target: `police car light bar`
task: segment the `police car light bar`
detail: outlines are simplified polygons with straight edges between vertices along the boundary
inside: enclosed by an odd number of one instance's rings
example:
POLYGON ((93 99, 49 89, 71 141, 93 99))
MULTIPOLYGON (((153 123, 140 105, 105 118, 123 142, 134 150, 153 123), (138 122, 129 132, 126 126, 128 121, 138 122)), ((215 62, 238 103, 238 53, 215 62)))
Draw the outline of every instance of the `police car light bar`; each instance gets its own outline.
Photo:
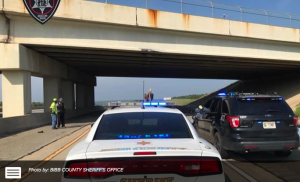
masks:
POLYGON ((168 104, 165 102, 143 102, 143 105, 146 106, 165 106, 168 104))
POLYGON ((226 93, 219 93, 218 96, 226 96, 226 93))

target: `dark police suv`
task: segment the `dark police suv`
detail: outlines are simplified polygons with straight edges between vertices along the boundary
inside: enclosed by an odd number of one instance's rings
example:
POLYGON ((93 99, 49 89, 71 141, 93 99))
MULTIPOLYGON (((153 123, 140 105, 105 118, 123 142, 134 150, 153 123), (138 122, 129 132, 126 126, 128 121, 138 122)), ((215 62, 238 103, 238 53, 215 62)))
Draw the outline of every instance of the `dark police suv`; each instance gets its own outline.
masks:
POLYGON ((203 118, 199 119, 194 125, 198 132, 199 136, 213 143, 223 158, 228 157, 228 152, 231 151, 248 153, 258 151, 274 151, 277 156, 286 157, 290 155, 293 149, 297 149, 299 145, 299 137, 297 131, 297 119, 292 110, 284 100, 282 97, 273 92, 274 93, 262 95, 255 93, 228 93, 230 94, 221 93, 216 97, 209 99, 204 106, 205 108, 201 110, 203 118))

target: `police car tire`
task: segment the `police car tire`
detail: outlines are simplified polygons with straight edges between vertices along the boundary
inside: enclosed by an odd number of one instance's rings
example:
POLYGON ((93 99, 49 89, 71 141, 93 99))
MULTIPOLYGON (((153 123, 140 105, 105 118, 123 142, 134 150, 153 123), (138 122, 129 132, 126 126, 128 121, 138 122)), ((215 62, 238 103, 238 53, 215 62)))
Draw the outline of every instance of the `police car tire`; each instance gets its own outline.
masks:
POLYGON ((215 147, 218 151, 220 154, 223 160, 224 159, 225 159, 229 157, 229 152, 224 149, 223 147, 221 138, 218 132, 217 131, 214 135, 214 141, 213 143, 215 147))
POLYGON ((286 157, 290 156, 292 152, 290 151, 276 151, 274 152, 276 156, 281 157, 286 157))

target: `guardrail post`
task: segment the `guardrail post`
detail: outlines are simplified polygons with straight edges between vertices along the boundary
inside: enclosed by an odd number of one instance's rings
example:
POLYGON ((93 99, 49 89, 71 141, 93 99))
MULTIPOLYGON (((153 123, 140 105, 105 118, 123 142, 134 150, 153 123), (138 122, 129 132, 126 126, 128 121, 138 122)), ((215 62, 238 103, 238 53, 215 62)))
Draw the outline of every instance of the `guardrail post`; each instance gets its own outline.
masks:
POLYGON ((183 0, 181 0, 181 15, 183 12, 183 0))
POLYGON ((212 17, 214 17, 214 6, 212 2, 207 0, 205 1, 207 1, 211 4, 212 12, 212 17))
POLYGON ((242 9, 240 6, 236 6, 239 7, 241 14, 241 21, 243 21, 243 15, 242 12, 243 14, 242 9))
POLYGON ((148 9, 148 0, 146 0, 146 9, 148 9))
POLYGON ((266 10, 263 10, 266 14, 267 26, 268 24, 268 14, 266 10))
POLYGON ((288 13, 286 14, 289 16, 290 20, 290 27, 292 27, 292 18, 290 14, 288 13))

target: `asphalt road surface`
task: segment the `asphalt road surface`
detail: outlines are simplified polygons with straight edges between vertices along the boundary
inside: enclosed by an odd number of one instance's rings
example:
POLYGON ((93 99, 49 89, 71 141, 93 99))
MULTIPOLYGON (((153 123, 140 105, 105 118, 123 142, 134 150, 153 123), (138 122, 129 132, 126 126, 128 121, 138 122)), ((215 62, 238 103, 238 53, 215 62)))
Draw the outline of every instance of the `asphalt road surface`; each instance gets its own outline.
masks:
MULTIPOLYGON (((0 139, 0 146, 6 146, 4 147, 0 147, 0 155, 1 159, 0 180, 4 179, 4 166, 8 167, 18 165, 20 161, 30 161, 25 164, 22 164, 23 173, 23 177, 21 181, 56 181, 61 178, 61 173, 36 173, 38 172, 26 173, 26 169, 34 166, 36 167, 49 169, 54 166, 60 165, 62 169, 64 163, 63 161, 71 148, 86 137, 86 133, 90 128, 90 124, 98 118, 99 114, 95 114, 93 115, 70 119, 66 129, 50 130, 50 126, 45 126, 42 128, 33 129, 19 134, 10 136, 0 139), (16 161, 9 163, 1 163, 2 162, 9 159, 16 161), (45 131, 42 133, 38 133, 38 131, 45 131)), ((244 154, 233 154, 231 158, 223 161, 223 165, 225 173, 226 182, 245 182, 249 181, 254 182, 260 181, 267 182, 280 182, 285 181, 294 182, 300 182, 300 152, 299 149, 294 151, 290 157, 283 159, 277 157, 271 153, 251 153, 246 155, 244 154)))

